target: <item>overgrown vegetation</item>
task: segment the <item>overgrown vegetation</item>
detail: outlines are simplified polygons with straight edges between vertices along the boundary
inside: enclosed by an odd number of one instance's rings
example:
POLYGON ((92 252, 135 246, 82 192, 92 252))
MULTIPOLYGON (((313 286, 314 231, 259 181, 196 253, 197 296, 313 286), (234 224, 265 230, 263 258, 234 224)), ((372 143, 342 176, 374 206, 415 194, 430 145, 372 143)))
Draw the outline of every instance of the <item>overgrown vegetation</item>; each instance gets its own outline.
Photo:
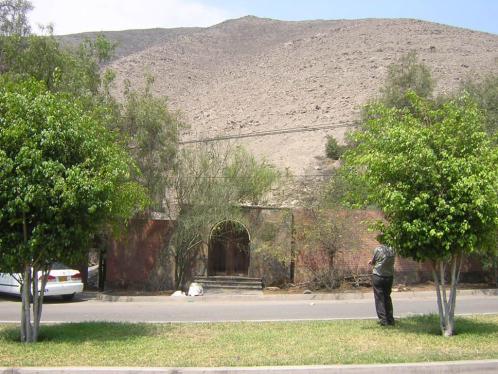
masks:
POLYGON ((295 259, 294 247, 292 234, 294 229, 294 219, 292 209, 274 209, 255 210, 249 215, 251 239, 251 268, 262 275, 263 281, 265 286, 280 286, 290 283, 292 276, 292 264, 295 259))
MULTIPOLYGON (((498 147, 498 75, 488 75, 479 81, 472 80, 468 79, 462 84, 461 91, 468 93, 482 109, 485 116, 485 129, 495 147, 498 147)), ((492 281, 494 285, 498 285, 498 244, 497 244, 494 252, 492 251, 482 255, 481 257, 484 268, 492 272, 492 281)), ((497 231, 496 237, 498 237, 498 233, 497 231)))
POLYGON ((182 288, 187 279, 188 271, 199 254, 200 245, 207 244, 209 230, 217 223, 224 220, 244 221, 240 213, 240 204, 245 203, 258 204, 278 178, 278 173, 265 162, 259 162, 242 148, 224 148, 211 143, 181 149, 178 155, 171 197, 168 201, 170 214, 175 214, 176 222, 176 229, 168 248, 174 259, 175 265, 175 287, 182 288))
POLYGON ((333 289, 339 287, 347 280, 353 280, 353 284, 357 284, 355 280, 359 279, 360 274, 348 264, 337 260, 339 253, 347 257, 357 249, 359 243, 358 236, 358 227, 354 227, 355 224, 360 225, 360 223, 355 221, 348 209, 338 207, 323 206, 310 209, 305 222, 298 229, 302 236, 298 239, 303 242, 303 247, 299 254, 300 262, 309 277, 308 286, 313 289, 333 289))
POLYGON ((327 184, 315 191, 314 198, 309 204, 306 215, 301 224, 296 228, 297 240, 303 243, 302 248, 298 256, 304 271, 308 273, 308 286, 313 289, 318 289, 322 288, 329 289, 337 288, 347 281, 353 281, 354 286, 359 283, 360 273, 350 264, 346 264, 339 259, 346 258, 356 251, 360 243, 358 235, 362 225, 354 218, 352 210, 343 205, 342 201, 347 191, 352 190, 347 181, 341 174, 334 172, 327 184))
POLYGON ((30 34, 31 30, 27 17, 27 15, 33 8, 31 1, 21 0, 0 0, 0 36, 18 35, 23 36, 30 34))

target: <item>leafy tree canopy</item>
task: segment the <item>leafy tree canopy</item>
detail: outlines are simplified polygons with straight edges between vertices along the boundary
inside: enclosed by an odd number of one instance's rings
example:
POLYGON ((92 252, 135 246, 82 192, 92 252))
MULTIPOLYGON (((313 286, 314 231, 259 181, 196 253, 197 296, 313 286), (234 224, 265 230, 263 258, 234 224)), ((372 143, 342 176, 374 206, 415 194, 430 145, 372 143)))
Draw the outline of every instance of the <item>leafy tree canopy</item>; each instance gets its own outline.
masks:
POLYGON ((411 111, 388 108, 382 104, 373 104, 368 108, 369 118, 362 130, 352 134, 357 146, 346 154, 344 169, 351 183, 358 183, 366 187, 368 191, 361 202, 350 193, 349 198, 361 205, 374 204, 384 212, 388 224, 379 223, 379 227, 385 234, 386 241, 398 250, 400 254, 418 260, 441 260, 450 258, 457 253, 470 253, 490 248, 498 222, 498 171, 497 167, 498 153, 491 145, 489 139, 483 129, 483 117, 476 104, 467 97, 447 102, 439 106, 421 98, 411 91, 406 98, 412 107, 411 111))
POLYGON ((123 149, 116 144, 113 136, 101 125, 85 114, 79 105, 58 95, 47 92, 40 83, 31 81, 18 85, 8 84, 0 89, 0 243, 2 250, 2 266, 8 270, 15 270, 29 263, 47 267, 54 261, 73 263, 93 231, 109 217, 126 217, 133 213, 142 198, 142 192, 130 180, 132 161, 123 149), (28 241, 24 242, 22 234, 23 219, 26 225, 28 241))
POLYGON ((22 288, 22 319, 21 334, 23 342, 37 341, 44 290, 48 273, 54 261, 73 264, 81 260, 88 247, 88 243, 94 233, 104 224, 120 219, 126 219, 143 207, 145 200, 144 191, 130 179, 133 166, 132 160, 103 124, 86 114, 78 102, 47 91, 43 83, 31 80, 18 84, 4 81, 0 88, 0 266, 3 272, 22 273, 20 280, 22 288), (32 296, 34 326, 31 324, 30 309, 31 301, 30 292, 32 296), (39 271, 44 275, 38 279, 39 271))
POLYGON ((467 96, 439 103, 421 98, 410 90, 406 96, 407 106, 402 109, 390 108, 378 103, 367 106, 367 115, 361 130, 352 134, 356 146, 345 154, 343 172, 350 185, 363 185, 364 189, 351 190, 348 194, 350 199, 361 205, 374 204, 384 212, 385 221, 377 222, 377 229, 384 233, 383 241, 396 249, 399 254, 419 261, 429 260, 432 265, 437 297, 441 331, 446 337, 454 334, 454 316, 456 301, 456 291, 464 256, 470 253, 489 253, 496 250, 496 234, 498 226, 498 148, 492 146, 490 139, 484 130, 484 117, 477 104, 467 96), (448 297, 445 278, 449 275, 450 292, 448 297))
POLYGON ((47 88, 53 92, 64 92, 76 97, 84 98, 88 101, 94 96, 99 94, 99 90, 109 77, 107 73, 102 76, 100 70, 104 62, 110 59, 115 46, 103 36, 99 36, 94 40, 87 39, 77 49, 73 50, 62 48, 56 38, 51 35, 44 36, 30 35, 25 37, 18 35, 11 36, 0 38, 0 72, 9 76, 10 80, 19 81, 31 78, 44 82, 47 88))

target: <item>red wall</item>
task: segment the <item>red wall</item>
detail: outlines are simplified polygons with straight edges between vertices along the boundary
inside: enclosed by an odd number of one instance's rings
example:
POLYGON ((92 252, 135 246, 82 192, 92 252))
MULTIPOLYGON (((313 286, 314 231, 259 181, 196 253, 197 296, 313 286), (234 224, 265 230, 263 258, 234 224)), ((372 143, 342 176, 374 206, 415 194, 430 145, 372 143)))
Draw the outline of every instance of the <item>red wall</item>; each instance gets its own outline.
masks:
MULTIPOLYGON (((134 219, 129 224, 121 239, 113 242, 107 254, 107 278, 106 287, 114 289, 157 290, 174 289, 174 267, 172 258, 164 255, 164 251, 171 237, 174 227, 174 222, 166 220, 134 219)), ((378 244, 375 238, 375 234, 367 231, 365 221, 371 219, 381 218, 380 213, 372 211, 355 211, 347 213, 347 222, 355 228, 354 233, 356 237, 355 244, 345 248, 340 249, 335 258, 335 266, 345 273, 353 273, 357 275, 368 275, 371 271, 368 262, 373 254, 373 250, 378 244)), ((310 274, 306 267, 305 259, 303 255, 307 243, 303 231, 309 222, 309 211, 296 208, 293 212, 295 225, 294 240, 291 240, 289 231, 289 254, 293 245, 296 254, 294 283, 298 284, 309 281, 310 274)), ((397 283, 413 283, 432 279, 430 267, 426 264, 421 264, 411 260, 397 257, 395 268, 395 279, 397 283)), ((482 269, 478 261, 472 260, 467 262, 462 270, 462 281, 473 281, 482 280, 483 275, 482 269)), ((327 266, 326 257, 320 258, 320 252, 312 248, 311 254, 318 256, 315 262, 322 266, 327 266)), ((265 272, 272 271, 269 267, 265 272)))
POLYGON ((138 219, 134 219, 130 221, 127 229, 119 240, 113 242, 107 254, 107 260, 106 287, 110 288, 133 289, 152 289, 160 287, 162 289, 173 289, 172 278, 173 274, 171 269, 158 269, 158 256, 161 250, 164 250, 171 237, 174 225, 172 221, 164 220, 138 219), (158 272, 166 272, 169 274, 163 274, 162 279, 165 284, 155 285, 154 279, 158 277, 158 272))
MULTIPOLYGON (((367 275, 371 274, 371 269, 368 264, 369 261, 372 257, 374 248, 380 244, 375 240, 376 233, 367 231, 366 221, 370 220, 381 219, 382 217, 381 212, 359 210, 346 213, 348 222, 354 229, 353 231, 356 236, 355 244, 349 248, 342 248, 337 252, 334 265, 346 274, 367 275)), ((395 263, 395 283, 414 283, 432 280, 432 271, 429 263, 420 263, 407 258, 403 258, 398 256, 395 263)), ((304 257, 305 251, 303 250, 306 244, 300 236, 299 232, 296 232, 296 250, 297 256, 296 260, 295 283, 303 283, 307 281, 310 275, 307 269, 307 263, 305 262, 310 260, 304 257)), ((474 259, 468 259, 462 268, 461 281, 482 281, 483 275, 482 267, 479 262, 474 259)), ((303 209, 293 211, 297 227, 303 227, 310 222, 309 216, 309 211, 303 209)), ((317 250, 317 256, 322 256, 322 260, 318 259, 315 263, 327 266, 326 257, 317 250)))

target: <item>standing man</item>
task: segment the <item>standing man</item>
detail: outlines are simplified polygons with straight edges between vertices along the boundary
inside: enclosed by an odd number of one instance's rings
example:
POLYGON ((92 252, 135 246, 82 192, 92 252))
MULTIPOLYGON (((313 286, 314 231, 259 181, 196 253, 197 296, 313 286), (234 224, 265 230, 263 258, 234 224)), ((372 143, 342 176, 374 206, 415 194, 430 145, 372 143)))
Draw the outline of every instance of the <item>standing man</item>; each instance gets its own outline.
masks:
MULTIPOLYGON (((374 293, 376 311, 379 319, 379 324, 383 326, 394 326, 393 307, 391 297, 394 270, 395 254, 393 249, 385 245, 382 244, 375 248, 373 257, 368 264, 373 266, 372 282, 374 293)), ((382 240, 382 235, 378 235, 377 239, 380 243, 382 240)))

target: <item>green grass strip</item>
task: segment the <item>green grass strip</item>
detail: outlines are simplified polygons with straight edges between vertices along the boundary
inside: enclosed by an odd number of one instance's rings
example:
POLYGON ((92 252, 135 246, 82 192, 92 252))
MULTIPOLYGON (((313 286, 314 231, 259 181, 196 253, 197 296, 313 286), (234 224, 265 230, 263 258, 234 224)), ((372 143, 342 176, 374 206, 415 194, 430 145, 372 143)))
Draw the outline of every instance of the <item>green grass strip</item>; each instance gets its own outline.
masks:
POLYGON ((381 327, 371 320, 295 322, 176 324, 78 323, 42 326, 40 342, 28 345, 19 343, 19 326, 0 325, 0 366, 8 367, 31 366, 124 366, 140 367, 243 366, 389 363, 490 359, 498 359, 498 315, 457 318, 457 335, 450 338, 440 337, 437 316, 410 317, 401 319, 394 328, 381 327))

